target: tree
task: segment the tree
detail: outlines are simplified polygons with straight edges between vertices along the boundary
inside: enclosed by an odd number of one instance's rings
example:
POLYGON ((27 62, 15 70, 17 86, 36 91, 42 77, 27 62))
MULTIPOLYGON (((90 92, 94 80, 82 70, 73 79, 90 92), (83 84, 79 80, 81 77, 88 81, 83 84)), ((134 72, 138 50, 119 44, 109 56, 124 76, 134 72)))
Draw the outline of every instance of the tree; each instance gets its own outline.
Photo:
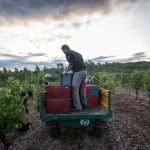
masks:
POLYGON ((64 65, 62 63, 58 63, 57 65, 57 69, 64 69, 64 65))
POLYGON ((143 79, 144 81, 144 85, 145 89, 148 91, 149 103, 150 106, 150 70, 146 71, 144 74, 144 78, 143 79))
POLYGON ((142 71, 134 70, 131 75, 131 85, 136 91, 136 98, 135 98, 137 101, 138 97, 138 90, 143 87, 143 72, 142 71))
POLYGON ((7 72, 8 74, 8 70, 4 67, 3 70, 3 77, 2 78, 4 82, 6 81, 8 77, 7 72))
POLYGON ((131 74, 129 73, 121 73, 121 83, 125 88, 126 89, 128 90, 128 94, 130 98, 131 92, 131 74))
POLYGON ((39 73, 40 71, 40 69, 38 65, 36 65, 35 70, 36 73, 39 73))

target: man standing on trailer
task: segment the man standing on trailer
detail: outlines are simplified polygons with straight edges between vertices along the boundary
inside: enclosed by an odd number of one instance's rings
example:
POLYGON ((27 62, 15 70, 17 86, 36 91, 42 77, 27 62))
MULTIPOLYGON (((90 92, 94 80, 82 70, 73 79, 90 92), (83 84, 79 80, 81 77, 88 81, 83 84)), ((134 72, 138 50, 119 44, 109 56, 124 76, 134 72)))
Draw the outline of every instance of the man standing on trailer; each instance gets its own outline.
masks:
POLYGON ((87 108, 87 103, 85 87, 85 82, 87 74, 87 72, 85 64, 83 58, 81 54, 75 51, 71 50, 69 46, 65 44, 61 46, 61 48, 65 55, 68 62, 69 63, 67 68, 66 69, 63 73, 64 74, 68 74, 66 73, 70 70, 73 70, 74 76, 73 74, 72 87, 72 93, 74 109, 75 112, 81 112, 82 110, 87 108))

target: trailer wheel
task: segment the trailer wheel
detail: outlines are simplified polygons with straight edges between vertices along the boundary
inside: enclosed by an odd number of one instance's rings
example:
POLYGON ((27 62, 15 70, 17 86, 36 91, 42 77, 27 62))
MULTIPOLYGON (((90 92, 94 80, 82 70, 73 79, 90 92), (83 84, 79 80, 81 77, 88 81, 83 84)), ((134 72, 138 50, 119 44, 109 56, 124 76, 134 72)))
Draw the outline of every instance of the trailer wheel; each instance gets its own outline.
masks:
POLYGON ((104 132, 104 128, 98 127, 93 127, 92 131, 92 135, 97 138, 101 138, 103 136, 104 132))
POLYGON ((60 133, 60 128, 58 127, 49 127, 49 135, 54 138, 55 138, 59 137, 60 133))

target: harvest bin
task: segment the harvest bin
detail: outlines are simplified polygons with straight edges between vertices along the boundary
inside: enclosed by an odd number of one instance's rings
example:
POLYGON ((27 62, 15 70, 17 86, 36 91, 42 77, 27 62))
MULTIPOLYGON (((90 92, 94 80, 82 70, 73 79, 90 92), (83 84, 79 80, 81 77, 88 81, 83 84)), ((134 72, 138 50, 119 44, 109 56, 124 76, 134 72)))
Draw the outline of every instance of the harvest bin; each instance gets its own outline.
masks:
POLYGON ((87 96, 99 96, 99 87, 95 85, 91 84, 87 84, 85 85, 86 89, 86 92, 87 96))
POLYGON ((88 107, 98 107, 98 104, 99 96, 89 96, 88 95, 87 100, 88 107))
POLYGON ((49 86, 49 85, 45 87, 47 92, 45 92, 45 113, 49 114, 50 113, 70 113, 71 111, 72 100, 71 97, 71 87, 69 86, 49 86))
POLYGON ((45 102, 45 112, 48 113, 70 113, 71 111, 71 106, 72 102, 71 104, 71 99, 46 99, 45 102))
POLYGON ((86 94, 87 98, 88 107, 97 107, 98 106, 99 94, 99 87, 95 85, 91 84, 86 84, 85 86, 86 90, 86 94))
POLYGON ((70 85, 71 86, 72 85, 73 73, 68 73, 65 75, 61 74, 60 77, 59 82, 60 80, 60 85, 70 85))
POLYGON ((45 86, 46 94, 46 96, 45 94, 46 98, 51 99, 71 99, 71 86, 67 86, 57 85, 54 86, 49 85, 45 86))

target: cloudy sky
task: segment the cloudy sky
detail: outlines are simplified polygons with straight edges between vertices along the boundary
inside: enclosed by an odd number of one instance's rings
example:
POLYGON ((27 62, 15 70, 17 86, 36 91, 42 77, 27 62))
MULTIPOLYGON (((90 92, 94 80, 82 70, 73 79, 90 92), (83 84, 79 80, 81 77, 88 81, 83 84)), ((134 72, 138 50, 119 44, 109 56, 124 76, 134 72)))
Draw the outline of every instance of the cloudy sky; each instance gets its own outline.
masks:
POLYGON ((0 67, 17 67, 27 65, 27 66, 38 65, 57 66, 55 65, 59 62, 65 63, 64 55, 60 48, 64 44, 68 44, 72 49, 81 53, 85 60, 91 59, 97 62, 103 62, 105 61, 112 62, 116 61, 121 62, 136 61, 143 60, 150 61, 150 0, 0 0, 0 67))

